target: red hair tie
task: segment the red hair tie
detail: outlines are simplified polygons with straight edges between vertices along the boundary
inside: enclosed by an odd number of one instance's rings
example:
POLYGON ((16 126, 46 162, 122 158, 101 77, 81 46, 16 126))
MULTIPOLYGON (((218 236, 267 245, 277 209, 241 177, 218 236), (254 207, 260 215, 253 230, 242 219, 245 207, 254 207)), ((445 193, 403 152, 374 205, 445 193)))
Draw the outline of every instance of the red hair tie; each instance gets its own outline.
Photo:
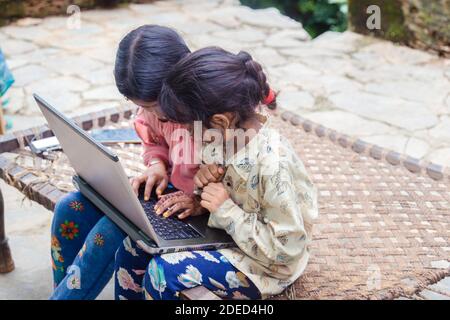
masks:
POLYGON ((263 103, 266 105, 268 105, 272 103, 275 99, 275 92, 270 88, 269 87, 269 92, 265 99, 264 99, 263 103))

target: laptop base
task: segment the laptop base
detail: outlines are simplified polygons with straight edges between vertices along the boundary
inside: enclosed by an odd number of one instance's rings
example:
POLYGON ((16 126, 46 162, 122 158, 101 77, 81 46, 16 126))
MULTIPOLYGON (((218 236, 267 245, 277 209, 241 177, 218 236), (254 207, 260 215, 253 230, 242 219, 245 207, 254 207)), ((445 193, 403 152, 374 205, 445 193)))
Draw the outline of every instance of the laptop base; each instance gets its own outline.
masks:
POLYGON ((203 244, 175 247, 177 246, 160 247, 148 236, 137 227, 127 218, 91 187, 80 176, 73 176, 73 185, 102 212, 110 219, 146 252, 150 254, 158 254, 178 252, 182 251, 205 250, 215 250, 235 246, 234 242, 228 242, 212 244, 203 244))

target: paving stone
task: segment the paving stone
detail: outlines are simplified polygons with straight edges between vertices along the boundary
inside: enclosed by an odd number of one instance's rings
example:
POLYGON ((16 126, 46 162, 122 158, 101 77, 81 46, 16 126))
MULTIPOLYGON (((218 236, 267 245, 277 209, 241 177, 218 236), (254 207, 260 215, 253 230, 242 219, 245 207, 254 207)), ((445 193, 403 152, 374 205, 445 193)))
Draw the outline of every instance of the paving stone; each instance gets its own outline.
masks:
POLYGON ((103 64, 95 60, 85 56, 77 55, 65 55, 61 54, 53 59, 42 64, 47 68, 62 75, 79 75, 88 73, 99 69, 103 67, 103 64))
POLYGON ((442 293, 450 296, 450 277, 447 277, 434 284, 429 286, 428 288, 434 291, 442 293))
POLYGON ((28 40, 33 42, 37 42, 51 36, 51 33, 43 28, 37 28, 32 26, 28 27, 20 27, 14 24, 2 28, 2 32, 3 32, 13 38, 17 39, 28 40))
POLYGON ((381 79, 384 82, 396 82, 400 87, 403 82, 408 83, 412 81, 418 81, 422 84, 420 85, 429 87, 435 85, 439 87, 444 86, 447 80, 443 78, 442 70, 435 68, 434 66, 420 67, 412 65, 409 66, 405 65, 390 65, 382 62, 376 63, 376 67, 367 68, 367 66, 374 63, 368 58, 367 62, 363 61, 357 61, 354 68, 347 71, 348 76, 358 80, 359 82, 368 84, 373 83, 379 83, 381 79), (444 84, 442 79, 444 79, 444 84))
POLYGON ((81 19, 84 21, 101 24, 106 24, 110 21, 116 19, 127 19, 123 17, 129 17, 130 21, 134 15, 134 12, 126 7, 121 8, 115 8, 114 10, 106 9, 98 9, 88 10, 82 11, 81 15, 81 19))
MULTIPOLYGON (((69 37, 63 36, 53 36, 44 40, 40 41, 39 44, 43 46, 53 46, 58 48, 63 49, 68 52, 83 51, 104 47, 110 45, 110 40, 107 38, 99 35, 85 36, 80 34, 69 37)), ((117 34, 118 40, 121 34, 117 34)), ((127 30, 131 32, 131 29, 127 30)))
POLYGON ((423 158, 430 150, 430 145, 425 141, 424 140, 413 137, 411 137, 408 141, 406 146, 405 151, 406 154, 419 159, 423 158))
POLYGON ((315 122, 323 125, 327 127, 354 137, 363 137, 375 135, 385 135, 393 133, 393 129, 386 125, 376 121, 367 120, 351 113, 337 110, 331 111, 320 111, 309 113, 304 113, 302 116, 315 122))
POLYGON ((45 119, 42 115, 43 114, 38 115, 37 105, 35 108, 35 114, 33 115, 23 115, 19 113, 17 114, 12 115, 8 115, 8 118, 11 120, 12 124, 12 128, 8 132, 12 132, 24 130, 34 127, 46 124, 47 123, 45 119))
POLYGON ((55 48, 40 48, 39 50, 35 50, 31 52, 28 52, 24 54, 16 55, 7 58, 7 62, 9 67, 13 70, 20 67, 24 65, 35 64, 40 64, 47 61, 51 59, 56 55, 62 51, 55 48))
POLYGON ((249 50, 248 51, 256 61, 258 61, 263 67, 274 66, 280 66, 286 64, 287 60, 276 51, 275 49, 263 47, 259 47, 257 48, 253 48, 249 50))
MULTIPOLYGON (((172 27, 188 26, 192 21, 188 19, 188 17, 179 12, 166 12, 168 13, 157 14, 159 15, 149 17, 148 22, 148 23, 153 24, 157 24, 172 27)), ((184 30, 180 29, 178 30, 182 31, 184 30)))
MULTIPOLYGON (((202 34, 215 32, 219 32, 223 29, 216 24, 206 21, 191 21, 190 23, 186 23, 183 21, 177 23, 180 23, 171 25, 184 34, 190 35, 193 34, 202 34)), ((235 34, 238 36, 237 41, 246 41, 244 39, 250 39, 250 32, 253 31, 254 36, 256 37, 258 32, 257 30, 251 30, 247 31, 248 30, 243 29, 241 34, 235 34)), ((227 35, 232 34, 232 32, 227 32, 227 35)), ((253 40, 256 41, 258 40, 253 40)))
POLYGON ((352 94, 342 93, 332 94, 329 98, 336 107, 365 117, 391 124, 398 127, 403 128, 412 132, 416 130, 432 127, 438 123, 438 118, 425 107, 421 104, 396 98, 385 97, 368 93, 358 92, 352 94))
POLYGON ((83 52, 84 55, 91 58, 104 63, 110 66, 114 65, 116 56, 117 47, 117 43, 113 45, 112 43, 108 43, 108 44, 104 46, 91 49, 86 52, 83 52))
POLYGON ((50 32, 59 31, 62 29, 66 29, 68 26, 68 17, 64 16, 49 16, 51 17, 47 17, 41 21, 40 26, 50 32))
POLYGON ((126 105, 126 103, 122 101, 95 101, 93 102, 87 102, 81 106, 77 109, 72 112, 71 111, 71 116, 75 117, 76 116, 80 116, 89 113, 101 111, 106 109, 115 108, 126 105))
POLYGON ((18 40, 9 40, 5 42, 2 42, 2 50, 6 57, 6 58, 13 57, 17 55, 32 51, 37 49, 37 46, 32 43, 28 41, 18 40))
POLYGON ((6 114, 14 114, 18 112, 24 108, 25 98, 24 88, 13 86, 8 91, 6 97, 7 98, 9 99, 9 103, 6 110, 5 111, 6 114))
POLYGON ((11 40, 7 35, 1 32, 1 28, 0 31, 0 43, 7 43, 5 42, 11 40))
POLYGON ((52 74, 52 72, 45 68, 41 66, 37 65, 26 65, 21 67, 14 70, 15 86, 20 87, 25 86, 37 80, 44 79, 52 74))
POLYGON ((25 17, 27 18, 22 18, 16 21, 15 23, 17 26, 24 27, 34 26, 38 25, 42 23, 44 19, 39 18, 25 17))
POLYGON ((163 8, 155 6, 155 5, 151 3, 149 4, 130 4, 128 8, 138 15, 150 16, 159 14, 166 11, 163 8))
POLYGON ((96 86, 99 85, 103 86, 104 85, 111 85, 115 83, 114 76, 114 71, 109 68, 103 68, 89 73, 79 74, 81 75, 79 76, 88 81, 92 84, 96 86))
POLYGON ((299 28, 300 29, 284 30, 280 31, 269 36, 265 41, 265 45, 269 47, 280 48, 293 48, 297 47, 302 44, 302 42, 310 40, 309 34, 303 29, 299 28))
POLYGON ((450 164, 450 148, 439 148, 441 149, 437 149, 430 153, 427 157, 428 160, 432 162, 440 165, 444 165, 449 166, 450 164))
POLYGON ((450 297, 427 289, 424 290, 418 293, 418 295, 428 300, 450 300, 450 297))
POLYGON ((341 59, 349 58, 347 55, 342 53, 342 52, 330 50, 324 50, 320 47, 316 47, 313 43, 313 41, 303 42, 298 44, 295 48, 279 48, 279 52, 284 55, 289 56, 305 59, 308 59, 314 57, 320 57, 323 59, 328 59, 329 57, 333 57, 341 59))
MULTIPOLYGON (((49 88, 34 92, 43 98, 48 102, 54 107, 60 111, 65 113, 69 115, 75 110, 80 107, 82 101, 79 94, 69 91, 70 87, 64 90, 47 87, 49 88)), ((26 107, 23 112, 21 110, 20 114, 25 115, 41 115, 41 112, 36 103, 32 95, 28 94, 26 97, 26 107)))
POLYGON ((416 50, 387 41, 380 41, 364 47, 361 51, 364 52, 370 52, 376 56, 382 56, 387 61, 392 64, 421 64, 429 62, 437 58, 433 55, 428 53, 420 50, 416 50))
POLYGON ((88 100, 104 101, 111 100, 120 100, 124 99, 120 94, 117 89, 115 85, 109 85, 107 86, 97 87, 97 88, 83 92, 82 97, 83 95, 83 99, 88 100))
POLYGON ((315 101, 313 96, 309 93, 304 91, 281 91, 277 97, 277 102, 280 106, 289 111, 293 111, 305 109, 313 109, 315 101))
POLYGON ((207 17, 209 21, 213 21, 217 24, 230 28, 236 28, 241 26, 241 22, 239 19, 240 16, 247 14, 252 10, 248 7, 244 6, 223 6, 210 10, 207 17))
POLYGON ((226 10, 224 13, 224 9, 230 9, 228 8, 220 8, 218 9, 214 9, 211 11, 209 11, 206 17, 203 17, 209 19, 208 20, 213 22, 223 27, 225 27, 229 29, 233 29, 237 28, 241 25, 240 22, 234 15, 226 14, 226 10))
POLYGON ((405 297, 401 297, 394 299, 395 300, 413 300, 413 299, 405 297))
POLYGON ((440 121, 438 125, 428 131, 431 137, 445 141, 450 141, 450 117, 448 116, 443 116, 440 121))
POLYGON ((278 28, 282 29, 291 28, 301 28, 301 23, 281 14, 278 9, 272 8, 252 10, 249 8, 246 13, 239 16, 238 18, 242 23, 258 27, 265 28, 278 28))
POLYGON ((215 32, 211 35, 213 38, 218 37, 240 42, 262 42, 266 38, 266 34, 260 30, 253 28, 245 27, 235 30, 228 30, 217 32, 215 32))
POLYGON ((400 86, 398 81, 386 81, 381 79, 376 82, 371 82, 366 85, 364 89, 366 91, 380 95, 401 98, 406 100, 423 102, 430 104, 437 104, 442 105, 442 101, 444 101, 450 91, 450 82, 447 82, 442 76, 442 79, 433 85, 429 85, 419 80, 403 80, 400 86))
POLYGON ((333 51, 344 53, 351 53, 357 51, 361 46, 363 44, 369 43, 376 40, 371 39, 352 32, 348 31, 342 33, 331 31, 327 31, 314 39, 312 42, 314 46, 333 51))
POLYGON ((209 35, 205 34, 206 35, 193 35, 187 37, 187 42, 192 50, 197 50, 204 47, 209 46, 218 46, 226 50, 236 54, 242 50, 247 50, 253 47, 248 43, 239 43, 230 39, 220 38, 214 38, 209 35))
POLYGON ((319 79, 322 74, 318 71, 308 67, 303 64, 299 63, 291 63, 280 67, 269 68, 269 72, 271 76, 275 77, 277 81, 279 81, 283 84, 288 84, 286 85, 295 84, 301 85, 305 81, 320 81, 319 79))
POLYGON ((345 76, 341 76, 337 74, 327 75, 326 77, 322 77, 320 84, 324 91, 327 96, 328 96, 334 93, 345 92, 349 93, 361 91, 363 86, 358 82, 345 76))
POLYGON ((81 92, 89 89, 90 85, 87 81, 71 76, 58 76, 56 77, 48 78, 44 81, 40 80, 34 82, 28 85, 26 89, 27 93, 30 95, 35 92, 49 92, 49 91, 57 93, 58 92, 66 91, 81 92))
POLYGON ((436 261, 432 261, 431 263, 431 267, 433 268, 440 269, 449 269, 450 267, 450 262, 446 260, 440 260, 436 261))

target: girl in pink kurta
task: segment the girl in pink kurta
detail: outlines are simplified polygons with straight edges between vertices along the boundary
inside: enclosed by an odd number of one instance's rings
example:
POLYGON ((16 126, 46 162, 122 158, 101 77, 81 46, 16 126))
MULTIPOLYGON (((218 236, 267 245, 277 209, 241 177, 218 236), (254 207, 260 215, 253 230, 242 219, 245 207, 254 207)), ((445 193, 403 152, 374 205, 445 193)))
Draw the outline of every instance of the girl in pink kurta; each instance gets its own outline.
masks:
MULTIPOLYGON (((161 196, 170 181, 180 191, 174 204, 181 219, 196 212, 192 196, 193 178, 198 166, 180 163, 179 158, 174 151, 177 145, 171 138, 176 136, 183 126, 166 121, 160 114, 157 101, 164 78, 173 65, 191 52, 182 39, 173 29, 154 25, 145 25, 132 31, 123 38, 118 49, 114 74, 118 91, 140 107, 135 125, 144 145, 144 160, 148 169, 138 177, 132 179, 133 187, 137 193, 140 185, 145 183, 146 189, 145 194, 148 199, 154 188, 157 194, 161 196)), ((69 194, 59 201, 56 207, 51 230, 51 251, 54 285, 55 289, 50 299, 94 299, 109 281, 113 273, 116 251, 127 235, 78 191, 69 194)), ((185 139, 186 145, 190 146, 190 139, 185 139)))

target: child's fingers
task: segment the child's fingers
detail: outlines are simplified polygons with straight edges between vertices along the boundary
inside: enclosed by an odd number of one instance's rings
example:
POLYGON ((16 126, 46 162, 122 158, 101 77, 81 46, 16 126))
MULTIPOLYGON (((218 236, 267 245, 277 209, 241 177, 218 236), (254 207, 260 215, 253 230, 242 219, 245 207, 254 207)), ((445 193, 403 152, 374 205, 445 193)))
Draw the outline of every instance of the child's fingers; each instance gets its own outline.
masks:
POLYGON ((178 216, 179 219, 184 219, 192 215, 193 211, 194 210, 190 208, 185 210, 180 214, 178 216))
POLYGON ((220 180, 222 173, 223 175, 223 168, 217 165, 212 165, 208 167, 209 171, 214 177, 216 179, 212 180, 209 181, 213 182, 218 181, 219 178, 220 180))
POLYGON ((207 185, 209 182, 208 178, 205 176, 203 172, 198 172, 197 176, 199 180, 200 180, 203 185, 207 185))
POLYGON ((158 197, 159 199, 166 188, 167 188, 168 184, 168 180, 167 178, 163 178, 159 183, 157 189, 156 188, 156 193, 158 197))
POLYGON ((167 194, 161 196, 158 201, 154 206, 155 210, 162 206, 165 202, 173 198, 179 197, 186 194, 183 193, 185 192, 180 191, 176 191, 178 192, 175 192, 167 194))
POLYGON ((202 200, 210 201, 211 202, 215 199, 215 195, 207 192, 202 192, 201 196, 202 200))
POLYGON ((217 178, 214 173, 215 171, 213 167, 209 167, 204 170, 203 172, 203 176, 206 180, 207 178, 207 182, 214 182, 218 179, 217 178))
POLYGON ((200 203, 201 206, 206 209, 210 212, 214 211, 212 209, 212 203, 208 201, 204 200, 201 200, 200 203))
POLYGON ((190 207, 188 203, 186 202, 179 202, 171 206, 163 213, 163 217, 167 218, 171 216, 171 215, 184 209, 189 209, 190 207))
POLYGON ((176 199, 170 198, 172 199, 168 199, 163 202, 158 206, 155 205, 155 210, 156 214, 160 215, 161 214, 165 213, 169 207, 176 203, 177 199, 176 199))
POLYGON ((208 185, 203 188, 203 192, 211 193, 213 194, 218 191, 220 191, 224 188, 222 183, 209 183, 208 185))
POLYGON ((149 177, 146 182, 144 194, 144 200, 147 201, 150 199, 151 193, 155 182, 155 178, 153 177, 149 177))
POLYGON ((194 183, 197 187, 201 189, 201 187, 202 189, 204 185, 198 177, 199 176, 195 175, 193 181, 194 179, 194 183))
POLYGON ((131 185, 134 192, 138 197, 139 193, 139 188, 142 183, 142 182, 146 181, 144 179, 144 177, 140 176, 141 177, 136 177, 131 179, 131 185))
POLYGON ((166 212, 168 208, 169 208, 178 203, 186 201, 186 197, 184 195, 180 195, 175 197, 169 198, 162 203, 162 204, 157 206, 155 205, 156 208, 155 209, 157 214, 162 214, 166 212))

